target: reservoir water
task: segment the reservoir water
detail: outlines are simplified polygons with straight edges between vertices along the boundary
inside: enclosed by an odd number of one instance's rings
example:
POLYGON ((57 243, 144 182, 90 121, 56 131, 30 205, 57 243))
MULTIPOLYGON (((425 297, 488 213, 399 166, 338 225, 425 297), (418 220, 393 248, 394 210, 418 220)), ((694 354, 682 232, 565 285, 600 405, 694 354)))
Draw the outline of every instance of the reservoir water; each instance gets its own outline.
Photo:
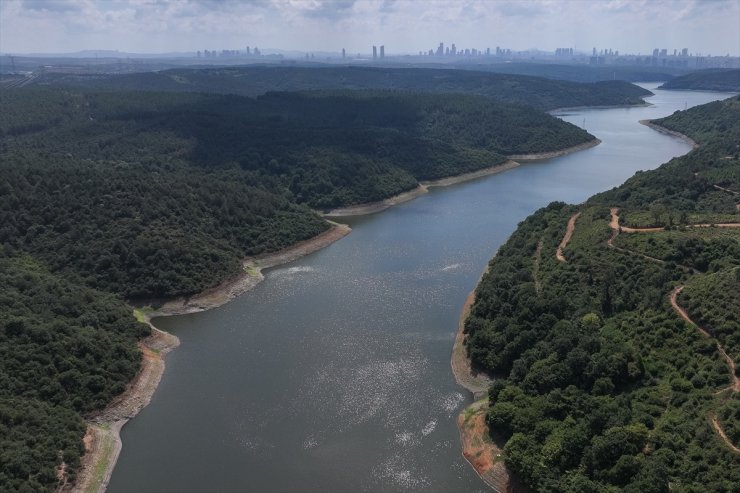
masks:
POLYGON ((691 149, 684 141, 655 131, 637 122, 668 115, 675 111, 732 95, 720 93, 659 91, 644 85, 656 93, 647 107, 564 111, 555 114, 601 138, 601 145, 575 154, 528 164, 507 172, 451 187, 435 189, 420 198, 375 215, 347 219, 354 232, 331 246, 296 262, 268 271, 264 283, 221 308, 199 314, 155 320, 156 325, 180 337, 181 346, 166 357, 167 368, 150 405, 122 429, 123 449, 109 485, 109 492, 296 491, 304 492, 397 491, 487 491, 486 487, 462 457, 455 417, 471 401, 468 393, 456 384, 450 369, 450 355, 461 306, 493 254, 526 216, 555 200, 578 204, 597 192, 619 185, 638 170, 651 169, 691 149))

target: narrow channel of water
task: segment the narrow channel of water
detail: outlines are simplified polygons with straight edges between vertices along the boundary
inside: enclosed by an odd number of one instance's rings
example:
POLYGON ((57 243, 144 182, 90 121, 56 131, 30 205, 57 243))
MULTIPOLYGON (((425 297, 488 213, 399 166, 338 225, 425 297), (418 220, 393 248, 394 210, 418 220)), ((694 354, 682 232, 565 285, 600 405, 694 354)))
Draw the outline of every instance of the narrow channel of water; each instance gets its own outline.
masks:
POLYGON ((205 491, 486 491, 486 487, 462 458, 455 418, 471 397, 454 382, 450 367, 450 356, 460 308, 490 257, 527 215, 555 200, 578 204, 595 193, 620 184, 637 170, 651 169, 691 149, 685 142, 642 126, 637 121, 669 115, 676 110, 731 96, 721 93, 656 91, 649 107, 559 112, 558 117, 585 128, 603 141, 601 145, 575 154, 530 164, 502 174, 434 191, 413 201, 372 216, 346 219, 354 229, 349 236, 313 255, 268 272, 264 283, 226 306, 205 313, 155 320, 156 325, 179 336, 182 345, 167 356, 167 369, 150 405, 122 429, 123 449, 109 487, 109 492, 148 491, 200 492, 205 491))

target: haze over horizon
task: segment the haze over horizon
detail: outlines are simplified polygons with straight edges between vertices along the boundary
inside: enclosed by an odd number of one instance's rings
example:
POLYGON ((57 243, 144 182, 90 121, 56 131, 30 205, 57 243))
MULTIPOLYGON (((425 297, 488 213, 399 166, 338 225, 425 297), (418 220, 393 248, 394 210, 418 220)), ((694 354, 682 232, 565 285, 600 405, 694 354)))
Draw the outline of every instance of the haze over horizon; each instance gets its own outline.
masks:
POLYGON ((740 0, 608 0, 597 2, 574 0, 513 1, 505 0, 428 1, 348 0, 109 0, 1 0, 0 5, 0 53, 65 53, 86 50, 115 50, 134 53, 192 52, 199 50, 243 49, 247 46, 286 50, 339 52, 343 48, 352 54, 369 52, 372 45, 385 45, 387 55, 416 53, 434 48, 441 42, 463 48, 508 48, 518 51, 536 48, 547 51, 568 47, 587 52, 593 48, 618 50, 622 53, 647 54, 655 48, 688 49, 690 53, 717 56, 740 56, 740 0))

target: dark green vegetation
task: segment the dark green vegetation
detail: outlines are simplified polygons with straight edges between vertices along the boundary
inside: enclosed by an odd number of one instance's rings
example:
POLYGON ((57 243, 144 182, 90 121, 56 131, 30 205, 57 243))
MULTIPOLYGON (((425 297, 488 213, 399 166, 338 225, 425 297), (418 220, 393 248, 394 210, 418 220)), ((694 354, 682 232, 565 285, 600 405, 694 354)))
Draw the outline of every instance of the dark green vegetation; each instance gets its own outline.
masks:
POLYGON ((556 202, 527 218, 498 253, 476 291, 476 300, 466 324, 469 353, 475 366, 499 377, 490 390, 491 406, 488 419, 494 437, 503 441, 507 465, 537 491, 731 492, 740 484, 740 459, 710 426, 709 418, 716 415, 733 444, 738 445, 739 397, 726 389, 730 384, 727 364, 712 341, 679 317, 668 302, 674 286, 686 285, 677 302, 737 360, 740 340, 740 255, 739 232, 685 226, 691 219, 721 213, 740 222, 736 195, 716 189, 709 176, 724 176, 727 187, 736 189, 740 184, 721 172, 739 158, 740 97, 676 113, 659 124, 693 137, 701 146, 686 156, 675 159, 653 171, 638 173, 622 186, 596 196, 579 208, 556 202), (649 217, 670 232, 619 234, 611 249, 610 207, 618 207, 621 214, 649 217), (553 255, 574 212, 581 211, 572 239, 564 251, 567 262, 558 262, 553 255), (537 269, 535 252, 540 241, 543 249, 537 269), (666 261, 644 258, 640 253, 666 261))
POLYGON ((134 342, 148 333, 148 328, 133 319, 129 308, 116 297, 71 282, 50 272, 30 257, 0 246, 0 376, 0 489, 4 491, 42 491, 57 483, 57 468, 63 461, 70 479, 74 477, 83 448, 81 440, 86 426, 79 415, 104 406, 111 398, 120 393, 138 370, 140 355, 134 342))
POLYGON ((577 82, 592 82, 617 80, 635 82, 663 82, 688 73, 690 69, 675 67, 657 67, 642 65, 595 65, 515 62, 517 63, 510 63, 472 64, 468 65, 462 64, 454 64, 455 68, 459 68, 480 71, 533 76, 572 81, 577 82))
POLYGON ((463 93, 487 96, 503 102, 526 105, 542 110, 551 110, 556 108, 584 106, 638 104, 651 92, 623 81, 604 81, 586 84, 528 76, 463 70, 406 69, 359 67, 324 67, 318 68, 296 67, 252 66, 241 67, 202 69, 175 69, 157 72, 117 75, 45 75, 36 80, 35 85, 48 84, 106 90, 137 90, 179 92, 201 92, 257 96, 272 91, 300 91, 322 89, 365 89, 444 93, 463 93))
POLYGON ((215 284, 237 271, 241 257, 279 249, 326 230, 326 223, 306 207, 327 208, 382 199, 417 186, 419 180, 449 176, 503 163, 505 154, 546 151, 578 144, 594 138, 584 131, 541 112, 467 95, 396 95, 387 93, 339 94, 269 94, 257 100, 235 96, 141 93, 128 94, 32 91, 19 90, 3 93, 1 122, 3 171, 0 240, 42 258, 52 269, 74 275, 92 287, 131 297, 163 297, 192 294, 215 284))
POLYGON ((672 79, 660 86, 661 89, 676 89, 697 90, 720 91, 740 91, 740 69, 712 69, 694 72, 681 76, 672 79))
POLYGON ((269 93, 255 100, 243 96, 177 92, 95 92, 57 88, 0 90, 0 387, 0 491, 51 491, 57 484, 57 468, 63 465, 71 479, 79 463, 84 420, 122 391, 140 366, 140 355, 135 344, 149 329, 135 321, 125 300, 187 296, 213 286, 239 272, 244 257, 278 250, 326 231, 328 223, 312 210, 378 200, 418 186, 419 181, 449 176, 501 164, 507 154, 545 152, 584 143, 594 138, 584 131, 530 107, 517 106, 474 95, 355 92, 269 93))

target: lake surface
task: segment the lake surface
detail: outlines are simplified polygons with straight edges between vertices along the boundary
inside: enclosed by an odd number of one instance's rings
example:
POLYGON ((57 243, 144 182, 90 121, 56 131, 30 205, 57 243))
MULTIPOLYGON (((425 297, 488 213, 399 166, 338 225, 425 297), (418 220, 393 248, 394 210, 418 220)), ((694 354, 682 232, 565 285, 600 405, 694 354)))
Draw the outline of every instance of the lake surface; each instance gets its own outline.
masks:
POLYGON ((462 457, 455 417, 472 399, 456 382, 450 368, 450 356, 461 306, 493 254, 525 217, 554 200, 579 203, 595 193, 619 185, 638 170, 651 169, 691 149, 684 141, 657 132, 637 122, 668 115, 676 110, 731 96, 723 93, 654 91, 650 107, 564 111, 556 115, 587 130, 603 141, 599 146, 571 155, 525 165, 511 171, 451 187, 435 189, 419 198, 376 215, 347 219, 354 232, 324 250, 266 273, 266 281, 226 306, 204 313, 156 320, 156 325, 179 336, 182 345, 167 356, 167 369, 150 404, 122 430, 123 449, 109 486, 109 492, 146 491, 200 492, 205 491, 488 491, 462 457))

